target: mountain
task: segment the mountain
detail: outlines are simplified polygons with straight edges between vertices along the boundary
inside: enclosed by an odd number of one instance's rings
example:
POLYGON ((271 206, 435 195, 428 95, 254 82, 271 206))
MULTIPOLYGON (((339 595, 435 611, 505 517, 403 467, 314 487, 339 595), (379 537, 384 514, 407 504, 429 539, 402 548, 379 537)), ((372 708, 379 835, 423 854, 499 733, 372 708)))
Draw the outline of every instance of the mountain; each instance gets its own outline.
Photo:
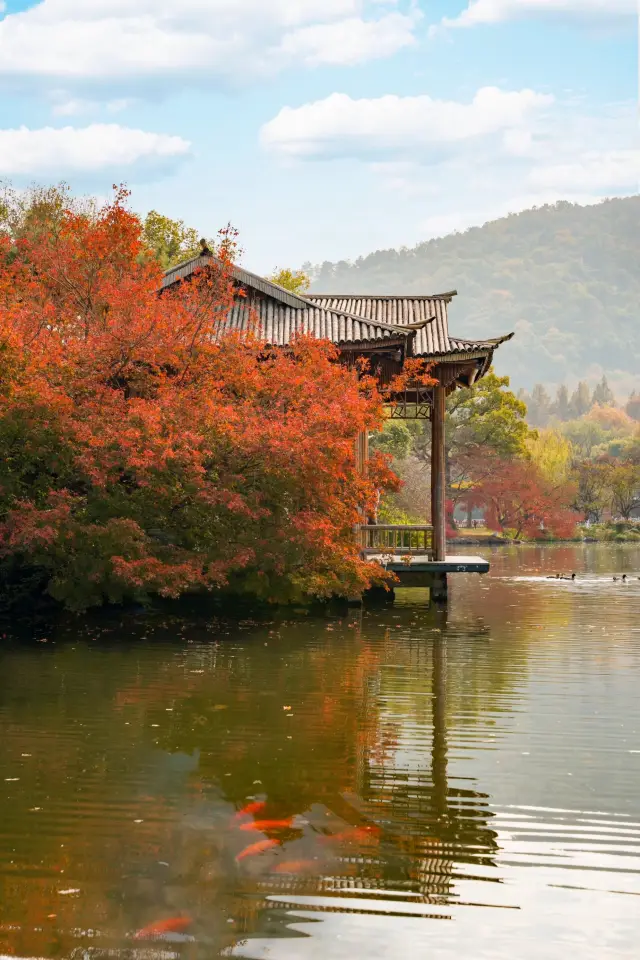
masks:
POLYGON ((509 216, 469 230, 419 244, 412 249, 378 251, 356 261, 304 266, 312 279, 311 292, 362 293, 436 293, 457 289, 458 296, 450 306, 450 329, 455 335, 479 338, 516 331, 516 338, 496 353, 496 372, 511 375, 513 386, 529 388, 536 382, 573 384, 579 380, 597 381, 604 372, 621 400, 640 385, 640 196, 581 206, 563 202, 509 216))

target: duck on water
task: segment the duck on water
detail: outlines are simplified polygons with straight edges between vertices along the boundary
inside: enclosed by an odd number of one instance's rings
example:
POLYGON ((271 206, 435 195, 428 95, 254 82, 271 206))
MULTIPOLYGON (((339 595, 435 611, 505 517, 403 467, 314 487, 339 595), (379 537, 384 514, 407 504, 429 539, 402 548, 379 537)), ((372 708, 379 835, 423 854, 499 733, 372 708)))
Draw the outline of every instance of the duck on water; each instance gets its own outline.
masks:
MULTIPOLYGON (((571 577, 565 576, 559 574, 551 575, 547 576, 546 579, 553 580, 575 581, 577 577, 576 573, 572 573, 571 577)), ((614 582, 618 582, 619 580, 623 583, 629 582, 629 579, 625 573, 621 577, 615 576, 612 578, 614 582)), ((640 577, 636 578, 640 581, 640 577)))

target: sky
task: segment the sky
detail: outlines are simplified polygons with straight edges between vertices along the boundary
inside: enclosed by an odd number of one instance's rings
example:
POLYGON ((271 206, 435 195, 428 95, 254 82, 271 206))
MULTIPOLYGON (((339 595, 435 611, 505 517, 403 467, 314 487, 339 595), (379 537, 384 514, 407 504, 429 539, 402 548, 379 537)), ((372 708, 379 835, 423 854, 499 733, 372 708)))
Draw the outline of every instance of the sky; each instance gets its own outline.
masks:
POLYGON ((17 187, 65 180, 76 193, 107 197, 113 183, 127 182, 132 191, 132 206, 143 214, 154 208, 211 236, 230 221, 239 231, 246 266, 259 272, 357 257, 375 250, 407 246, 560 198, 582 203, 639 192, 640 173, 638 129, 638 0, 179 0, 0 0, 0 179, 17 187))

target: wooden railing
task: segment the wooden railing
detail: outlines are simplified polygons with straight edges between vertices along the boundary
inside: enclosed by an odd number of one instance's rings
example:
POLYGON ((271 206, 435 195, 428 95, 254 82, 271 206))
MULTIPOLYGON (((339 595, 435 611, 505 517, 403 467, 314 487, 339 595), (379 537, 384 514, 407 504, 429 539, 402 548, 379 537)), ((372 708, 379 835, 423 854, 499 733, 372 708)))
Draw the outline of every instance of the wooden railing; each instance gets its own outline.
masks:
POLYGON ((357 542, 365 554, 433 555, 433 527, 429 525, 357 525, 356 530, 357 542))

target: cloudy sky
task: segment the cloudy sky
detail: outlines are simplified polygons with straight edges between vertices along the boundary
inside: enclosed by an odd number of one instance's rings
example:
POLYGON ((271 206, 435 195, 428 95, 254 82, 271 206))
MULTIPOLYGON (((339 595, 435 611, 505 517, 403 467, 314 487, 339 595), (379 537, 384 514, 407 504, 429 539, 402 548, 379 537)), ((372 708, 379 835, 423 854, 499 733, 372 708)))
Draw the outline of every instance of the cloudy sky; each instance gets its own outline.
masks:
POLYGON ((113 182, 127 181, 137 210, 158 209, 212 235, 229 220, 240 229, 246 265, 262 272, 279 266, 355 257, 375 249, 406 245, 561 197, 583 203, 638 192, 640 168, 637 122, 637 0, 82 0, 0 0, 0 178, 20 185, 64 179, 79 193, 106 195, 113 182))

